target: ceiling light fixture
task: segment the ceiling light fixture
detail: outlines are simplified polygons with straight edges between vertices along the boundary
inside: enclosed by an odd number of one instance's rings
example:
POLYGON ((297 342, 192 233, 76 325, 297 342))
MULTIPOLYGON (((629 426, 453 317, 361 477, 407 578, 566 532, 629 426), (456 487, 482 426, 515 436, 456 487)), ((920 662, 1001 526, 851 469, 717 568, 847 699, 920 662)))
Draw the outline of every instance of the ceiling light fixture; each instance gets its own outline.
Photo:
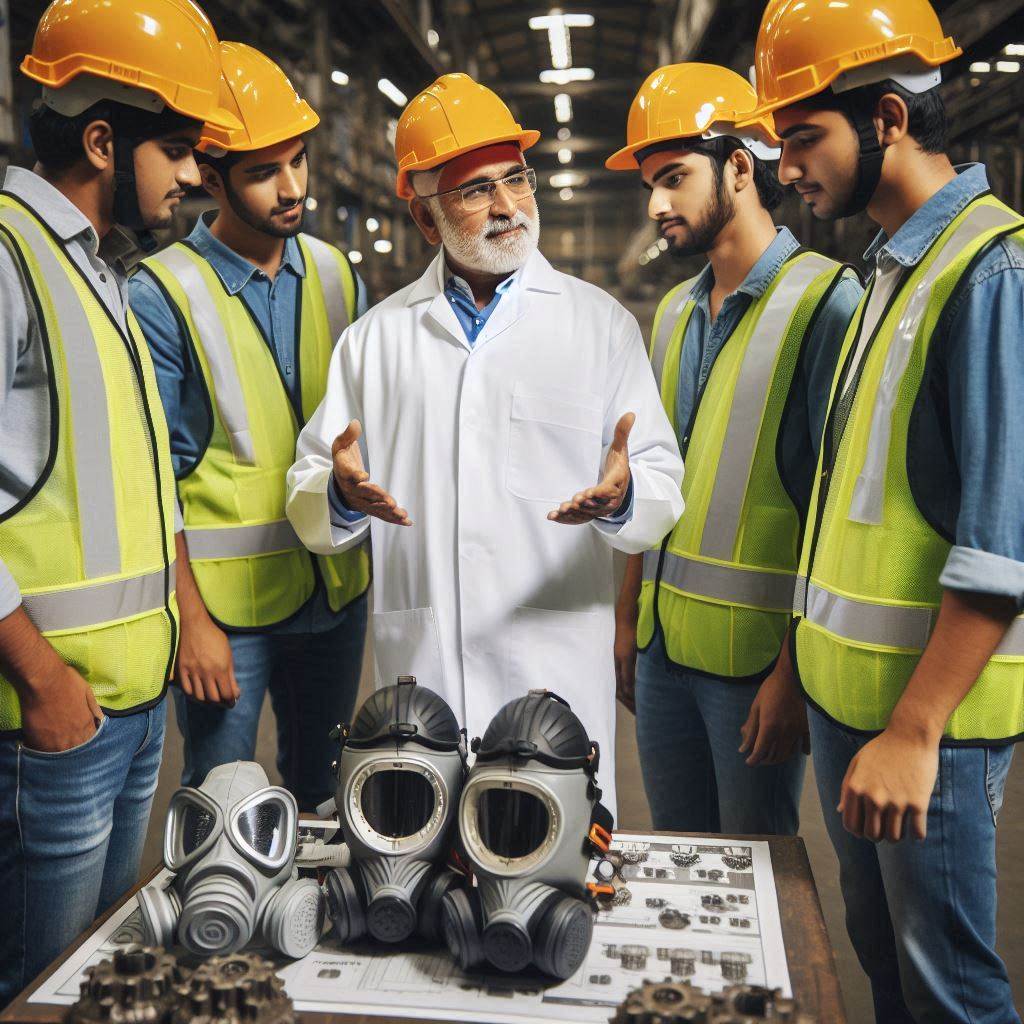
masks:
POLYGON ((571 99, 569 95, 565 93, 559 93, 554 98, 555 117, 558 122, 563 124, 571 121, 573 115, 572 108, 571 99))
POLYGON ((403 107, 407 104, 408 100, 405 94, 387 78, 381 78, 377 84, 379 91, 398 106, 403 107))
POLYGON ((572 82, 593 80, 595 73, 592 68, 570 68, 563 69, 549 69, 540 72, 539 78, 541 83, 546 84, 564 85, 572 82))
POLYGON ((563 14, 559 9, 555 9, 545 16, 537 16, 529 19, 529 27, 534 30, 547 32, 552 65, 556 69, 569 69, 572 64, 571 45, 569 28, 593 27, 594 17, 588 14, 563 14))

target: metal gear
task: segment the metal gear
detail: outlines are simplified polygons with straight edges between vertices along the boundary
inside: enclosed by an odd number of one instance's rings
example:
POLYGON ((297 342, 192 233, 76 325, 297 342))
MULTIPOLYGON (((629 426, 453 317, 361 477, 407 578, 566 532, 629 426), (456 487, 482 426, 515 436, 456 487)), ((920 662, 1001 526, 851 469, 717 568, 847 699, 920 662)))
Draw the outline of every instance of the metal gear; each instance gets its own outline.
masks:
POLYGON ((677 982, 667 979, 663 982, 649 982, 629 993, 609 1024, 756 1024, 763 1021, 772 1021, 778 1024, 815 1024, 814 1019, 801 1013, 796 1001, 779 996, 778 992, 756 986, 734 985, 717 994, 709 994, 688 982, 677 982))
POLYGON ((71 1008, 67 1017, 68 1024, 94 1024, 99 1021, 114 1024, 169 1024, 176 1000, 175 988, 186 979, 188 972, 179 967, 174 956, 161 949, 133 945, 116 951, 112 957, 86 969, 85 978, 81 983, 80 998, 71 1008))
POLYGON ((178 1000, 171 1024, 294 1024, 295 1016, 292 1000, 285 994, 283 981, 276 975, 272 964, 255 953, 238 954, 212 957, 200 965, 186 982, 177 989, 178 1000))

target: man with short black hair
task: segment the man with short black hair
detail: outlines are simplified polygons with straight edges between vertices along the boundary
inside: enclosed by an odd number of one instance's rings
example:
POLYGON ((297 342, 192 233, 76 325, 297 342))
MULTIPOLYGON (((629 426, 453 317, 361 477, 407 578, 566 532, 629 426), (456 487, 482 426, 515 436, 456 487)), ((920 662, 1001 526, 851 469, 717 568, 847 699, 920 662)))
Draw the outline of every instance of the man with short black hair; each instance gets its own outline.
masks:
POLYGON ((779 179, 795 188, 817 218, 831 220, 865 210, 881 231, 865 255, 875 270, 843 346, 832 391, 800 561, 791 649, 797 677, 808 701, 815 774, 826 824, 839 860, 849 936, 871 981, 878 1023, 1006 1024, 1019 1021, 1005 967, 996 951, 996 822, 1014 746, 1024 732, 1024 522, 1021 316, 1024 309, 1024 218, 991 196, 983 166, 954 167, 945 153, 939 66, 961 55, 926 0, 852 0, 844 4, 774 0, 764 15, 756 50, 758 117, 772 113, 783 143, 779 179))
POLYGON ((230 126, 234 119, 218 107, 220 60, 214 31, 199 9, 168 0, 141 0, 57 0, 45 13, 21 70, 44 87, 29 126, 39 161, 34 171, 9 167, 0 199, 0 883, 5 909, 0 924, 0 1006, 9 999, 136 881, 162 750, 165 714, 163 700, 177 641, 174 534, 179 529, 166 430, 148 351, 125 301, 121 257, 136 244, 151 245, 150 230, 167 225, 185 190, 200 181, 192 150, 204 121, 230 126), (143 84, 126 85, 121 73, 127 65, 140 70, 143 84))
POLYGON ((656 828, 677 831, 796 834, 805 761, 806 717, 785 646, 799 546, 831 378, 843 336, 862 289, 853 271, 801 247, 788 229, 775 227, 771 214, 784 193, 769 163, 778 154, 770 117, 741 132, 734 123, 753 108, 757 96, 749 83, 729 69, 703 64, 679 64, 656 69, 639 90, 630 111, 626 145, 605 162, 612 169, 639 171, 650 196, 648 210, 674 257, 708 256, 704 271, 672 289, 658 308, 650 346, 655 375, 687 465, 682 485, 684 514, 659 547, 630 559, 618 603, 615 657, 619 698, 635 708, 641 768, 656 828))

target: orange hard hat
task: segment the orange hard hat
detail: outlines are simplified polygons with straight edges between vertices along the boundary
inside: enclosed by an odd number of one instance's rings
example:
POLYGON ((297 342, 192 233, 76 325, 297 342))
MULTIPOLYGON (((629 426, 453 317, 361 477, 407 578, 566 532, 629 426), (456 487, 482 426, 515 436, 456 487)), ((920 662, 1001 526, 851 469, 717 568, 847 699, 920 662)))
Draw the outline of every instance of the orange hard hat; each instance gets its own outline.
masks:
MULTIPOLYGON (((636 153, 657 143, 686 138, 708 138, 717 135, 741 135, 732 130, 739 121, 749 115, 756 105, 757 95, 748 81, 732 70, 719 66, 700 63, 682 63, 661 67, 650 74, 637 93, 629 109, 626 134, 627 144, 607 159, 604 166, 612 170, 637 170, 636 153)), ((770 145, 778 142, 772 116, 768 114, 756 120, 744 134, 770 145)))
POLYGON ((408 176, 413 172, 429 170, 471 150, 505 142, 515 142, 522 151, 532 146, 540 139, 540 132, 524 129, 517 123, 508 107, 494 92, 462 73, 444 74, 411 101, 402 113, 396 132, 395 147, 398 170, 396 190, 399 197, 409 199, 416 196, 408 176))
POLYGON ((758 103, 752 117, 762 116, 843 83, 840 75, 848 79, 847 88, 894 76, 886 72, 893 67, 923 71, 952 60, 963 52, 944 32, 937 15, 927 0, 849 0, 840 4, 832 0, 771 0, 763 16, 755 48, 755 73, 758 103), (875 73, 856 73, 858 69, 885 62, 875 73))
POLYGON ((202 133, 197 149, 204 152, 212 148, 228 151, 249 151, 263 148, 300 136, 316 127, 320 119, 311 106, 299 96, 291 82, 280 67, 262 52, 241 42, 220 42, 222 73, 219 103, 238 117, 240 128, 228 129, 208 124, 202 133))
POLYGON ((90 99, 120 99, 131 104, 131 93, 150 93, 176 112, 194 119, 227 128, 239 127, 238 119, 218 105, 221 71, 219 43, 211 23, 199 6, 186 0, 52 0, 37 26, 32 48, 22 61, 21 70, 30 78, 55 91, 79 88, 78 76, 85 74, 99 80, 100 90, 91 89, 90 99))

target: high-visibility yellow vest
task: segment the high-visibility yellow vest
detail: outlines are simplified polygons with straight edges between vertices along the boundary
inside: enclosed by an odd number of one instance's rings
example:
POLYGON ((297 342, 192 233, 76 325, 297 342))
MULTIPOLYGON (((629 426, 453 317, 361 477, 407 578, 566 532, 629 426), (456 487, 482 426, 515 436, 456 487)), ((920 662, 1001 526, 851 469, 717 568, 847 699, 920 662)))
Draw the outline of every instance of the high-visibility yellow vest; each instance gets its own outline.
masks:
MULTIPOLYGON (((837 449, 831 441, 835 417, 868 298, 866 294, 846 338, 832 392, 830 412, 804 538, 794 608, 797 619, 793 644, 801 683, 811 701, 835 721, 854 730, 882 730, 906 686, 934 627, 943 592, 939 579, 953 543, 928 522, 915 502, 907 471, 908 429, 922 382, 933 332, 950 296, 975 262, 995 240, 1006 237, 1024 245, 1024 219, 989 195, 966 206, 901 283, 862 359, 853 400, 837 449)), ((946 737, 961 741, 1006 739, 1024 734, 1024 617, 1018 617, 947 725, 946 737)))
MULTIPOLYGON (((40 480, 20 502, 0 516, 0 556, 20 587, 24 610, 66 663, 74 667, 91 686, 101 707, 114 713, 145 709, 161 700, 173 666, 177 634, 177 611, 174 593, 174 484, 166 427, 149 353, 135 319, 129 312, 126 335, 66 251, 62 242, 23 201, 0 193, 0 236, 20 267, 43 338, 51 384, 49 457, 40 480)), ((0 677, 0 731, 18 730, 21 724, 20 702, 12 684, 0 677)))
MULTIPOLYGON (((794 255, 781 269, 763 296, 752 302, 717 357, 683 438, 686 466, 682 487, 685 504, 683 515, 660 547, 645 554, 638 624, 638 645, 647 647, 660 623, 668 657, 675 663, 720 676, 746 679, 765 670, 776 659, 789 622, 799 549, 800 517, 780 474, 776 454, 781 421, 802 346, 816 315, 847 268, 814 252, 794 255)), ((669 292, 658 309, 650 354, 665 408, 678 436, 676 401, 682 343, 696 302, 690 297, 696 278, 669 292)))
POLYGON ((302 405, 296 409, 267 342, 241 296, 230 294, 209 262, 186 243, 177 243, 143 261, 179 314, 203 376, 211 412, 212 430, 203 456, 179 478, 178 486, 192 571, 207 609, 216 621, 234 629, 258 629, 285 621, 299 611, 322 585, 335 612, 366 591, 371 573, 365 545, 330 557, 313 556, 305 549, 285 516, 286 474, 294 461, 298 432, 323 399, 330 357, 337 339, 355 316, 356 282, 348 262, 337 249, 305 234, 297 238, 305 269, 298 306, 298 350, 296 362, 302 405))

